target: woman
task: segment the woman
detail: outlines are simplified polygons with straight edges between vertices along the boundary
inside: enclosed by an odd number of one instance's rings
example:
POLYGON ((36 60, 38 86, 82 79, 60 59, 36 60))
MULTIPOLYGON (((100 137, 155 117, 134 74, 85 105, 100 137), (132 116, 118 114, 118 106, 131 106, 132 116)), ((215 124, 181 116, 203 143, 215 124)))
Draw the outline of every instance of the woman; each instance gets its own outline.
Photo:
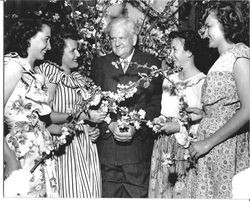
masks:
MULTIPOLYGON (((193 158, 199 159, 197 166, 197 177, 194 178, 194 183, 189 185, 193 187, 192 198, 232 198, 232 177, 239 172, 247 168, 250 164, 249 153, 250 149, 249 144, 249 132, 242 133, 245 125, 249 122, 249 102, 250 98, 249 89, 249 83, 250 49, 242 43, 236 43, 242 31, 243 26, 242 15, 238 7, 227 3, 217 3, 210 8, 206 14, 205 26, 206 28, 205 35, 209 40, 209 47, 218 49, 220 56, 208 72, 202 91, 203 115, 204 116, 200 124, 197 132, 198 136, 198 141, 193 143, 189 148, 190 154, 193 158)), ((195 112, 192 108, 188 111, 195 112)))
MULTIPOLYGON (((4 116, 8 129, 4 144, 4 157, 5 167, 4 169, 5 177, 7 177, 15 170, 21 168, 30 171, 45 153, 49 154, 53 148, 51 134, 45 129, 45 123, 40 120, 40 117, 50 114, 51 110, 47 103, 48 96, 44 88, 44 80, 42 76, 37 74, 33 71, 35 61, 39 60, 43 60, 46 52, 51 49, 50 43, 51 29, 48 23, 42 20, 28 19, 23 19, 14 24, 9 38, 5 39, 9 41, 9 51, 16 51, 5 56, 4 85, 4 116)), ((38 165, 32 174, 30 181, 29 188, 25 195, 20 196, 35 197, 57 197, 57 186, 55 182, 55 170, 53 160, 47 159, 45 162, 38 165)))
MULTIPOLYGON (((86 124, 84 125, 79 125, 78 132, 57 155, 58 162, 57 169, 60 197, 71 198, 94 198, 101 197, 101 179, 98 154, 95 141, 99 135, 99 130, 96 128, 91 128, 86 124)), ((80 55, 78 51, 78 36, 74 33, 78 33, 73 29, 64 29, 66 28, 58 30, 56 35, 52 38, 52 45, 53 49, 50 53, 50 61, 39 66, 39 71, 44 74, 49 82, 49 91, 51 91, 53 97, 51 103, 52 111, 67 113, 79 109, 81 109, 83 98, 79 92, 86 86, 87 80, 88 79, 77 72, 78 64, 78 60, 80 55), (52 85, 57 85, 55 92, 53 90, 52 85)), ((86 115, 83 111, 81 114, 79 120, 84 120, 88 119, 93 122, 98 123, 104 120, 107 114, 91 110, 90 109, 86 115)), ((58 133, 53 125, 49 127, 54 134, 58 133)))
POLYGON ((200 50, 200 38, 198 34, 192 31, 170 32, 171 44, 171 56, 176 66, 182 68, 181 72, 170 75, 169 79, 165 79, 163 83, 163 91, 161 105, 161 116, 154 119, 154 123, 158 125, 160 133, 154 143, 151 165, 149 192, 149 197, 174 198, 183 198, 187 197, 188 185, 186 182, 187 171, 190 165, 188 161, 184 161, 188 151, 187 148, 189 146, 191 132, 194 136, 197 126, 197 122, 193 121, 190 129, 187 129, 182 122, 180 105, 183 99, 189 106, 201 108, 201 88, 205 78, 204 74, 198 70, 197 66, 200 50))

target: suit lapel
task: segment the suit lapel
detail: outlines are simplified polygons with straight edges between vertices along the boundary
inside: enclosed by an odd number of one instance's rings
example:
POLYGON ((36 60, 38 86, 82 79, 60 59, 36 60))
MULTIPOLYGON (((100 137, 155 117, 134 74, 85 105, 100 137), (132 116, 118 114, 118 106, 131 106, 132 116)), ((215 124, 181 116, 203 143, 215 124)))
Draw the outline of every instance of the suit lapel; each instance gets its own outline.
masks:
POLYGON ((110 58, 109 59, 108 64, 110 71, 116 74, 119 73, 123 73, 122 67, 119 61, 119 59, 116 55, 112 53, 110 58))
MULTIPOLYGON (((113 53, 112 52, 109 58, 108 64, 110 71, 116 74, 118 73, 120 74, 124 74, 119 58, 113 53)), ((140 69, 138 69, 136 64, 133 63, 138 63, 140 60, 140 53, 136 48, 134 52, 134 53, 127 70, 125 74, 132 74, 136 73, 136 75, 139 70, 140 72, 140 69)))
POLYGON ((136 48, 135 50, 131 60, 128 68, 126 72, 126 73, 131 74, 135 72, 135 70, 137 74, 138 69, 136 64, 134 64, 138 62, 138 51, 136 48))

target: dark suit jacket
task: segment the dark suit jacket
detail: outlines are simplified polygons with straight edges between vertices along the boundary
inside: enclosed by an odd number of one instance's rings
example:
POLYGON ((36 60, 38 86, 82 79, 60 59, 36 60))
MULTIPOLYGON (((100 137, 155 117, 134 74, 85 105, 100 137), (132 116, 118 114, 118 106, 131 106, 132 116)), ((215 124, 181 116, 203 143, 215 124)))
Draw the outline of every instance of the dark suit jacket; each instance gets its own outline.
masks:
MULTIPOLYGON (((144 125, 141 129, 137 130, 133 138, 130 142, 119 142, 114 139, 112 133, 107 131, 107 124, 103 122, 100 126, 100 136, 97 142, 99 157, 102 164, 106 162, 117 165, 127 164, 150 161, 152 152, 153 142, 152 130, 144 125)), ((134 82, 139 79, 138 72, 148 73, 149 70, 141 68, 137 68, 137 65, 130 64, 134 62, 141 64, 148 64, 148 66, 155 65, 160 67, 160 62, 153 56, 142 52, 136 49, 125 75, 120 65, 118 70, 112 63, 113 62, 119 61, 119 59, 116 55, 112 53, 108 55, 94 59, 92 66, 91 76, 96 85, 100 86, 105 91, 110 91, 117 92, 117 83, 126 84, 130 81, 134 82)), ((137 110, 142 109, 146 111, 146 118, 151 120, 160 114, 161 97, 162 89, 162 81, 159 77, 158 79, 153 79, 149 87, 145 88, 140 85, 135 95, 120 104, 132 110, 137 110)))

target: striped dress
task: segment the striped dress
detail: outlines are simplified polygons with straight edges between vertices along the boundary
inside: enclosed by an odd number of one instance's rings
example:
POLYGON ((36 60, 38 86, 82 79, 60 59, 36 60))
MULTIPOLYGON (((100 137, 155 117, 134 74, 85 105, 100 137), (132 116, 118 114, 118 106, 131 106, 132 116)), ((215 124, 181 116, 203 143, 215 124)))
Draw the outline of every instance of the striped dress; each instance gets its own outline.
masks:
MULTIPOLYGON (((86 124, 80 128, 81 132, 74 136, 71 142, 61 151, 57 157, 58 159, 57 167, 59 190, 60 197, 69 198, 96 198, 101 197, 101 178, 98 154, 96 144, 92 142, 88 135, 86 124)), ((81 99, 80 95, 77 92, 80 86, 84 86, 84 77, 75 71, 69 75, 66 74, 56 66, 50 63, 44 63, 38 67, 41 73, 47 78, 50 83, 55 83, 58 85, 51 105, 53 111, 60 112, 70 112, 74 106, 80 103, 81 99)))

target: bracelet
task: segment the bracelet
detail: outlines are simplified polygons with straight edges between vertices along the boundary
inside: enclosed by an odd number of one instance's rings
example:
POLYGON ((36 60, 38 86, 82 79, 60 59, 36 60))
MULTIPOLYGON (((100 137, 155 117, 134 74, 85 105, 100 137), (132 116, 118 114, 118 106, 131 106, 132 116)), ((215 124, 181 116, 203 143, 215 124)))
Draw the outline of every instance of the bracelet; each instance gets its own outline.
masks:
POLYGON ((68 123, 72 122, 74 118, 72 113, 68 113, 67 116, 68 114, 67 118, 66 118, 68 123))

